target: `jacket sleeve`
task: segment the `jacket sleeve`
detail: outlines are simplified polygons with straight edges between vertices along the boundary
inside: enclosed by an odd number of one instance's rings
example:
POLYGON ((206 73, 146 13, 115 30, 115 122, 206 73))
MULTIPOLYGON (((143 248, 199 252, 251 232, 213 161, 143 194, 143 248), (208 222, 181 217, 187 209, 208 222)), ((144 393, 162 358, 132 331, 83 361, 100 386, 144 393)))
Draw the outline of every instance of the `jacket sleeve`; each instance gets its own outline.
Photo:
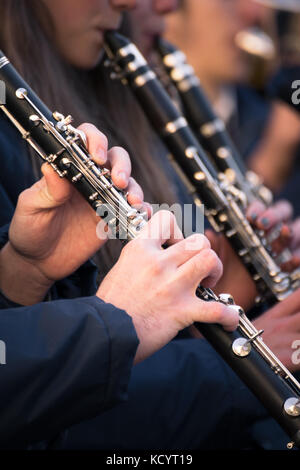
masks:
POLYGON ((61 431, 74 424, 97 415, 102 411, 127 398, 127 387, 138 341, 131 319, 125 312, 105 303, 96 297, 90 297, 74 300, 62 300, 47 302, 33 306, 5 309, 0 311, 0 342, 1 350, 0 373, 0 447, 23 446, 44 440, 52 439, 61 431))
MULTIPOLYGON (((87 260, 83 265, 78 268, 76 272, 65 278, 56 282, 55 283, 50 290, 46 298, 51 300, 66 299, 74 299, 80 297, 94 296, 96 289, 97 267, 91 260, 87 260)), ((0 291, 0 309, 21 306, 8 299, 1 291, 0 291)), ((9 224, 0 227, 0 250, 8 241, 9 224)))

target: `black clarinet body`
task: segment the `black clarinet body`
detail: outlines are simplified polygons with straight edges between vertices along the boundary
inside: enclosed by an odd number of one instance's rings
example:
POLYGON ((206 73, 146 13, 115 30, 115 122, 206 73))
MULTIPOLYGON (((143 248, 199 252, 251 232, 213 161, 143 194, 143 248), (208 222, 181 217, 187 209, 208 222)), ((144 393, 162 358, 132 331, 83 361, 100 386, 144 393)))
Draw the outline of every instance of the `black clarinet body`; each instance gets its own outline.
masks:
MULTIPOLYGON (((125 223, 129 225, 127 240, 134 239, 145 222, 138 212, 131 209, 122 193, 115 190, 105 170, 100 169, 92 162, 84 144, 83 136, 78 135, 70 124, 71 118, 55 113, 51 113, 15 70, 6 57, 0 51, 0 79, 4 82, 7 91, 5 103, 1 104, 0 108, 21 133, 23 137, 36 151, 44 161, 48 162, 61 177, 68 178, 95 210, 105 201, 113 216, 119 218, 119 225, 125 223), (115 213, 114 208, 115 200, 121 205, 123 211, 115 213)), ((235 333, 227 333, 220 325, 210 324, 197 324, 198 328, 258 398, 291 438, 288 447, 300 446, 300 385, 285 367, 274 355, 261 339, 261 331, 257 331, 238 306, 240 318, 239 327, 235 333)), ((224 294, 218 297, 211 290, 199 286, 196 294, 205 301, 218 301, 228 305, 235 304, 231 296, 224 294)))
POLYGON ((247 204, 251 203, 254 199, 259 198, 267 205, 271 205, 273 198, 272 192, 262 184, 261 179, 254 173, 246 169, 245 165, 230 136, 227 131, 224 123, 215 113, 210 102, 201 86, 200 81, 195 74, 191 65, 187 63, 185 54, 169 42, 162 38, 158 38, 156 44, 158 52, 162 60, 164 66, 172 82, 175 86, 181 99, 186 117, 194 132, 208 154, 218 172, 222 173, 244 193, 247 199, 247 204))

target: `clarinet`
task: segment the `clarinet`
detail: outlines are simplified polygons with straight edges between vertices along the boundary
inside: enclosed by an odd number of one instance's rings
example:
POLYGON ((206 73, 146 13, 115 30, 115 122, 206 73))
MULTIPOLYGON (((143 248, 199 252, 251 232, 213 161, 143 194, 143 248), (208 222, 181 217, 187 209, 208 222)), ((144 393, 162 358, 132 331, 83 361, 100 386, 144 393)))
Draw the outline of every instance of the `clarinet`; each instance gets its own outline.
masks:
POLYGON ((132 90, 153 127, 163 140, 173 157, 177 169, 184 182, 188 182, 193 189, 195 204, 204 203, 206 216, 215 230, 224 234, 248 270, 257 287, 260 296, 256 299, 257 303, 263 301, 274 303, 284 299, 293 292, 292 278, 286 273, 282 272, 270 254, 270 250, 265 245, 245 217, 240 205, 241 192, 225 178, 220 182, 218 175, 203 149, 188 125, 186 120, 179 111, 149 65, 133 43, 123 36, 113 32, 107 32, 105 36, 105 47, 108 58, 106 65, 112 67, 114 71, 112 78, 118 78, 132 90))
POLYGON ((258 175, 251 171, 247 171, 243 161, 226 129, 224 122, 217 117, 206 95, 201 86, 200 81, 196 75, 192 66, 187 63, 185 54, 169 42, 162 38, 158 38, 156 42, 156 48, 161 58, 168 75, 177 90, 185 112, 188 121, 196 136, 199 140, 211 159, 217 171, 223 174, 245 194, 248 204, 258 198, 267 205, 273 204, 273 196, 271 191, 263 185, 261 180, 258 175))
MULTIPOLYGON (((110 222, 117 218, 120 227, 126 235, 126 242, 136 238, 146 222, 142 215, 129 205, 123 192, 115 188, 106 169, 100 169, 92 160, 87 150, 84 136, 71 125, 72 120, 71 116, 65 117, 57 112, 52 113, 30 88, 17 72, 0 50, 0 79, 6 88, 6 102, 1 104, 0 108, 19 131, 22 136, 44 161, 51 165, 58 175, 69 180, 96 211, 104 204, 109 215, 110 222), (116 201, 121 209, 115 210, 116 201)), ((235 306, 233 298, 227 294, 216 295, 212 290, 199 286, 196 292, 197 296, 204 301, 215 301, 234 306, 239 311, 239 325, 237 331, 228 334, 220 325, 197 323, 196 326, 258 398, 291 438, 288 447, 300 446, 300 385, 294 377, 265 344, 261 337, 262 331, 258 331, 247 318, 241 307, 235 306)))

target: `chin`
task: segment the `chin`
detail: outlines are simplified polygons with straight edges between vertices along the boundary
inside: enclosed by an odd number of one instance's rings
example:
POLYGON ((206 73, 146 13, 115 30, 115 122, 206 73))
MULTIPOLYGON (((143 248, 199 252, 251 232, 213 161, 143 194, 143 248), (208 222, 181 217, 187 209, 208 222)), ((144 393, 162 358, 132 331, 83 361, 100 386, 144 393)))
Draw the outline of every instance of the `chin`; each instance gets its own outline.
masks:
POLYGON ((87 52, 85 56, 83 53, 80 57, 74 57, 72 61, 72 65, 79 69, 86 70, 93 70, 101 61, 104 55, 104 51, 101 51, 96 54, 89 54, 87 52))

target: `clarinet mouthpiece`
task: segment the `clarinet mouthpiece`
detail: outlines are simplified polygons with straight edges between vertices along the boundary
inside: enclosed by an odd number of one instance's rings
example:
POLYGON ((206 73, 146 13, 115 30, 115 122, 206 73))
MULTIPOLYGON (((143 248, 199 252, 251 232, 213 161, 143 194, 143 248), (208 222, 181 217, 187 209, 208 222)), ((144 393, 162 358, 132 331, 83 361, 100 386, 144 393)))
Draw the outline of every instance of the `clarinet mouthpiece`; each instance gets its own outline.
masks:
POLYGON ((174 53, 178 51, 178 50, 175 46, 165 39, 161 37, 157 37, 155 43, 156 49, 158 50, 162 57, 163 57, 171 53, 174 53))
POLYGON ((130 42, 129 40, 120 34, 113 30, 109 30, 111 31, 106 31, 104 35, 105 42, 104 46, 107 52, 111 52, 112 54, 116 54, 120 49, 127 46, 130 42))

